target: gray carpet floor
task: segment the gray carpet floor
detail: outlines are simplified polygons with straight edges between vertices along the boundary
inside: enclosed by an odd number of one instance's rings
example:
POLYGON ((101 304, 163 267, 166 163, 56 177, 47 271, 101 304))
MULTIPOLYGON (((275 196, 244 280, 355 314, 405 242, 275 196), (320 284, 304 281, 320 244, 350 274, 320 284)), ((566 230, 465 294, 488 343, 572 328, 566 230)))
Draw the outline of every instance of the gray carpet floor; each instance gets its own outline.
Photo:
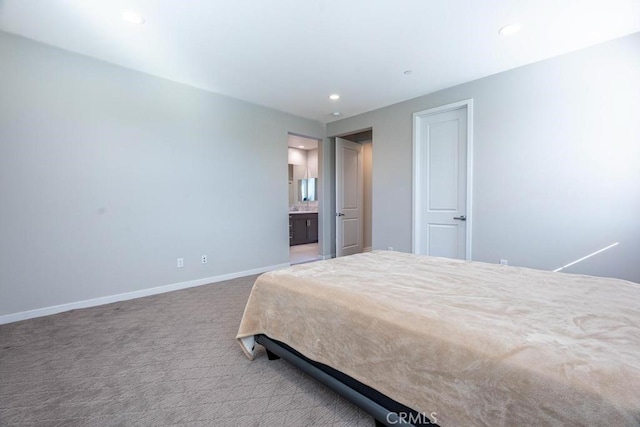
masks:
POLYGON ((351 404, 283 360, 268 361, 263 349, 253 362, 246 358, 234 338, 255 276, 251 276, 174 292, 59 314, 0 326, 0 426, 152 426, 175 425, 225 426, 373 426, 373 419, 351 404))

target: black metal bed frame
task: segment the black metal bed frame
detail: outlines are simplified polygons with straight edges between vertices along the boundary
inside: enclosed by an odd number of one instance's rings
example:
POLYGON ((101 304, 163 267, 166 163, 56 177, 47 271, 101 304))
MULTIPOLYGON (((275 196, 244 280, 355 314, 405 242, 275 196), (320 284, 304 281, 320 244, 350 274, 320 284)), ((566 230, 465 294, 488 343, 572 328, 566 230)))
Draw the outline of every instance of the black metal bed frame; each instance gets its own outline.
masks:
POLYGON ((376 426, 423 426, 438 427, 437 424, 431 422, 425 415, 403 405, 372 388, 367 386, 339 371, 326 365, 310 360, 289 346, 261 334, 255 336, 256 342, 265 347, 269 361, 282 358, 342 396, 374 417, 376 426), (414 422, 410 424, 407 420, 414 422))

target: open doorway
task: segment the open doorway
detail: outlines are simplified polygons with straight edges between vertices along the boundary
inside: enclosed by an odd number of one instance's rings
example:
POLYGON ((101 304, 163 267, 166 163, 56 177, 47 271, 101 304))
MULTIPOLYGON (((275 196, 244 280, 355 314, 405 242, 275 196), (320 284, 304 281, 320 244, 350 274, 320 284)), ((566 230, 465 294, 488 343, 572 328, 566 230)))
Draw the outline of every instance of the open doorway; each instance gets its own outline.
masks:
POLYGON ((335 247, 336 256, 342 256, 372 250, 373 233, 372 228, 372 177, 373 155, 373 133, 370 129, 340 136, 335 138, 336 145, 335 156, 335 196, 336 200, 335 247))
POLYGON ((319 140, 312 138, 288 134, 288 187, 289 241, 290 265, 314 261, 320 259, 319 242, 321 238, 319 234, 319 213, 318 204, 321 188, 319 184, 320 172, 318 155, 319 147, 319 140))

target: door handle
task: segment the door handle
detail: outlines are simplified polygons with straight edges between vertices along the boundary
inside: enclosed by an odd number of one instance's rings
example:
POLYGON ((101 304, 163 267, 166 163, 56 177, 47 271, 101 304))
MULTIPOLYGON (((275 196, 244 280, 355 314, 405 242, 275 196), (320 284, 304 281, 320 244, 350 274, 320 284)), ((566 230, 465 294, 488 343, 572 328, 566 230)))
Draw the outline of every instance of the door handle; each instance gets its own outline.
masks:
POLYGON ((453 219, 455 220, 466 221, 466 217, 467 216, 463 215, 459 217, 454 217, 453 219))
POLYGON ((339 216, 343 216, 346 214, 342 213, 336 213, 336 216, 341 217, 339 216))

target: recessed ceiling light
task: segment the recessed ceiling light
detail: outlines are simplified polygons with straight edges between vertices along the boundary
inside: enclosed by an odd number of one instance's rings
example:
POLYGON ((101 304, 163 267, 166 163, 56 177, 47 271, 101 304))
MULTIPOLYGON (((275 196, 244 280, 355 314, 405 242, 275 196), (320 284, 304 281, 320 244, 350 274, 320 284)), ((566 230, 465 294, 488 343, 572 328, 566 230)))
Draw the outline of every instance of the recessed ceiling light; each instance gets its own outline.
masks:
POLYGON ((520 31, 521 27, 521 25, 517 24, 510 24, 503 26, 499 31, 499 35, 507 36, 515 34, 520 31))
POLYGON ((331 115, 335 117, 341 116, 341 113, 337 111, 336 112, 332 112, 331 115))
POLYGON ((124 10, 122 13, 122 19, 129 23, 134 24, 142 24, 146 21, 145 20, 142 15, 134 11, 130 10, 124 10))
POLYGON ((336 100, 340 99, 340 95, 338 94, 333 94, 328 97, 332 100, 336 100))

